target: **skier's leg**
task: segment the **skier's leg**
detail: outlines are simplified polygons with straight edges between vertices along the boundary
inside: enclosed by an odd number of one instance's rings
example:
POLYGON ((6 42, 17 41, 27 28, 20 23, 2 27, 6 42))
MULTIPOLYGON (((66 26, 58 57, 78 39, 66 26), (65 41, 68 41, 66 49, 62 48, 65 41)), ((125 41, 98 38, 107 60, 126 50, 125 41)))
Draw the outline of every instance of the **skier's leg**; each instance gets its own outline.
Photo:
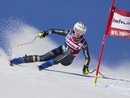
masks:
POLYGON ((38 65, 39 70, 41 70, 49 67, 56 64, 60 63, 66 66, 70 65, 72 62, 74 58, 71 52, 69 51, 65 53, 57 56, 56 58, 49 60, 39 66, 38 65))
POLYGON ((52 50, 49 52, 43 55, 38 56, 38 55, 25 56, 24 59, 25 63, 35 62, 39 61, 38 62, 46 61, 52 59, 57 56, 57 55, 62 54, 61 46, 57 48, 52 50))
POLYGON ((55 64, 61 63, 62 65, 66 66, 70 65, 73 61, 74 57, 71 51, 67 51, 66 53, 60 55, 55 58, 54 59, 55 64))
POLYGON ((62 51, 61 46, 57 48, 52 50, 49 52, 45 54, 40 56, 38 55, 28 55, 30 56, 25 55, 25 57, 21 57, 12 59, 11 61, 11 65, 15 64, 18 65, 16 64, 27 63, 38 62, 45 61, 51 59, 52 59, 58 55, 62 53, 62 51))
POLYGON ((41 55, 40 57, 40 61, 45 61, 50 60, 54 58, 63 53, 62 50, 62 46, 59 47, 55 49, 54 49, 46 54, 45 55, 41 55))

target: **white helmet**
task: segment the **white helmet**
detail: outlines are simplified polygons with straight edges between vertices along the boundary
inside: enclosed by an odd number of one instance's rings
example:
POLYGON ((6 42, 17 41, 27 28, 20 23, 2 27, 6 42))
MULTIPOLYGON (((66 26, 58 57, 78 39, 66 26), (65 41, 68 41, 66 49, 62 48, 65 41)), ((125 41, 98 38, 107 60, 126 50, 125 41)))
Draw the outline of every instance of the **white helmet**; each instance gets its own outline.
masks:
MULTIPOLYGON (((80 36, 84 35, 87 30, 87 26, 82 22, 78 22, 74 25, 73 30, 76 31, 74 30, 79 30, 80 32, 80 36)), ((75 31, 75 33, 76 33, 76 32, 75 31)))

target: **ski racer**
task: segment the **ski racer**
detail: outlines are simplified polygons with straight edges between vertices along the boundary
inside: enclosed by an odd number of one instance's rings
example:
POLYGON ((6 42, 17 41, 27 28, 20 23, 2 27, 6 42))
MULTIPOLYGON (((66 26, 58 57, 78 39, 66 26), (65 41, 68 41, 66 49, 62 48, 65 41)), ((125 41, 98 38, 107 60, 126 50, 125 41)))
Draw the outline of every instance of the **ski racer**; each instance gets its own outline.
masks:
POLYGON ((45 62, 38 66, 39 71, 40 71, 53 65, 60 63, 65 66, 66 66, 70 65, 73 61, 74 59, 80 51, 82 48, 85 58, 85 60, 82 72, 84 74, 89 74, 89 67, 90 57, 88 47, 87 41, 84 38, 84 34, 85 34, 87 30, 87 26, 82 22, 78 22, 76 23, 75 23, 73 28, 72 30, 60 29, 51 29, 44 31, 40 32, 38 35, 39 38, 43 38, 49 35, 50 34, 57 34, 65 36, 65 40, 64 44, 55 49, 54 49, 43 55, 26 55, 23 57, 13 58, 15 59, 10 60, 10 64, 12 67, 15 63, 15 65, 24 63, 41 62, 45 62))

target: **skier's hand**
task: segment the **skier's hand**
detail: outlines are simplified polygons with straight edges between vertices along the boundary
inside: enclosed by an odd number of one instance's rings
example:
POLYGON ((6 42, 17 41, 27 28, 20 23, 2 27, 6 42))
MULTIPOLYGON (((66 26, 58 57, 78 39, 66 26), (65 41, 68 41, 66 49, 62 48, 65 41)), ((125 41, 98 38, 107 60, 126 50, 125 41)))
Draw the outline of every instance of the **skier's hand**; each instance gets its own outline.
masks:
POLYGON ((83 68, 82 73, 88 75, 90 73, 89 69, 87 65, 84 65, 83 68))
POLYGON ((43 31, 39 33, 38 36, 39 38, 43 38, 47 36, 49 33, 48 31, 43 31))

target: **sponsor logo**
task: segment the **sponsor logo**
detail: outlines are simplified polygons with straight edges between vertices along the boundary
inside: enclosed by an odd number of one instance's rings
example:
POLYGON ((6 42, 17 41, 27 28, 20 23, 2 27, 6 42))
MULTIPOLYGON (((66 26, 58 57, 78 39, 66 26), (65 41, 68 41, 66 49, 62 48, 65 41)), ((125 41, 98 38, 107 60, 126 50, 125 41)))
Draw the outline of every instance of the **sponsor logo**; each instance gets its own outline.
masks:
POLYGON ((121 31, 112 30, 110 34, 113 36, 115 36, 126 37, 130 37, 130 32, 127 32, 123 31, 125 32, 121 31))
POLYGON ((120 24, 126 25, 130 25, 130 22, 126 22, 120 19, 115 19, 114 17, 113 22, 120 24))

